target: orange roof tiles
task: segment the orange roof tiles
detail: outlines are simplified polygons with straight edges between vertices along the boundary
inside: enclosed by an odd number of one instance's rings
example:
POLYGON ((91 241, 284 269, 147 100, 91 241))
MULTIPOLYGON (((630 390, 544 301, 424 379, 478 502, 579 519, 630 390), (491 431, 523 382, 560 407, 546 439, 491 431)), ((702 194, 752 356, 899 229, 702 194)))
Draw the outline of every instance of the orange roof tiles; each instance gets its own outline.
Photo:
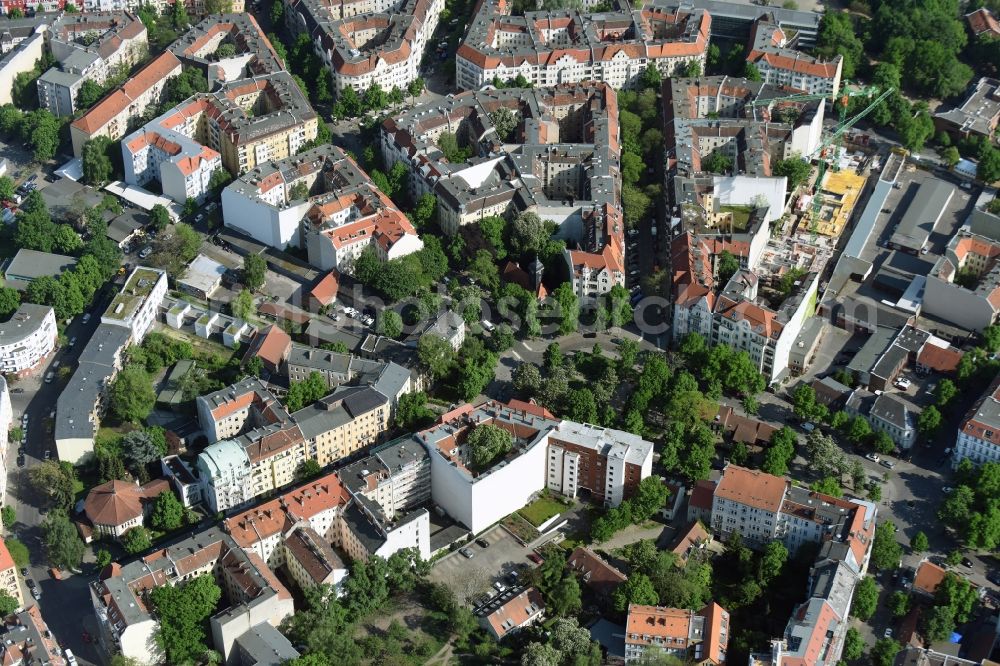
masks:
POLYGON ((292 523, 283 509, 281 500, 275 499, 224 520, 225 529, 241 547, 247 548, 261 540, 282 532, 291 527, 292 523))
POLYGON ((532 586, 512 598, 487 616, 486 620, 497 636, 501 638, 527 624, 544 612, 545 605, 540 593, 532 586))
POLYGON ((946 347, 925 343, 919 352, 917 358, 917 364, 923 366, 930 368, 941 373, 952 373, 956 370, 964 354, 961 350, 950 346, 946 347))
POLYGON ((97 132, 115 117, 124 111, 143 94, 181 69, 181 61, 169 51, 165 51, 128 79, 125 84, 100 101, 84 115, 73 122, 72 126, 89 134, 97 132))
POLYGON ((582 577, 586 585, 599 594, 610 595, 616 588, 628 579, 624 574, 599 556, 588 547, 576 547, 567 560, 567 566, 582 577))
POLYGON ((689 506, 691 507, 711 511, 715 489, 715 483, 709 480, 701 480, 696 482, 689 499, 689 506))
POLYGON ((332 270, 317 283, 309 293, 320 305, 328 305, 335 300, 339 290, 339 284, 340 274, 336 269, 332 270))
POLYGON ((781 508, 786 489, 787 482, 784 478, 730 464, 726 467, 713 496, 729 500, 741 504, 771 512, 777 513, 781 508))
POLYGON ((729 612, 713 600, 698 613, 705 618, 705 623, 703 635, 705 648, 703 652, 704 658, 713 664, 724 664, 726 660, 726 653, 728 648, 729 624, 729 612))
POLYGON ((273 324, 257 334, 252 343, 247 358, 254 356, 269 364, 274 369, 278 368, 286 358, 291 346, 291 337, 280 326, 273 324))
POLYGON ((342 507, 346 505, 349 500, 349 494, 335 473, 330 473, 283 495, 282 500, 287 511, 297 519, 308 519, 321 512, 338 506, 342 507))
POLYGON ((636 645, 653 645, 655 638, 672 640, 670 644, 673 648, 682 649, 688 647, 688 642, 690 635, 691 621, 694 614, 691 610, 645 605, 629 604, 626 628, 626 643, 636 645))
POLYGON ((0 539, 0 571, 6 571, 16 566, 3 539, 0 539))
POLYGON ((979 35, 983 33, 990 33, 1000 37, 1000 23, 990 10, 985 8, 981 8, 966 15, 966 19, 970 30, 974 35, 979 35))
POLYGON ((117 480, 113 480, 95 487, 89 492, 85 501, 84 510, 89 520, 96 525, 118 526, 142 516, 143 512, 139 488, 135 484, 117 480))
POLYGON ((921 591, 930 595, 934 594, 948 572, 943 568, 927 560, 923 560, 919 565, 916 571, 913 583, 913 589, 917 591, 921 591))
POLYGON ((818 62, 810 56, 802 54, 791 55, 785 52, 777 52, 754 50, 748 55, 747 60, 757 63, 764 62, 774 68, 790 71, 815 77, 828 78, 833 79, 837 73, 837 62, 818 62))

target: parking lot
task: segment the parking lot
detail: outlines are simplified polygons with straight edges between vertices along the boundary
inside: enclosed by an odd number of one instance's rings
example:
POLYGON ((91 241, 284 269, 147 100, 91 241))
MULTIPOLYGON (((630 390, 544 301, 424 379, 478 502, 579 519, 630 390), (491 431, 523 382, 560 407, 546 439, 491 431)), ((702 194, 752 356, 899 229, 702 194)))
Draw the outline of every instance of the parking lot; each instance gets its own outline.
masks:
POLYGON ((497 593, 492 584, 504 577, 512 568, 524 566, 534 566, 527 556, 531 549, 523 547, 505 530, 498 524, 479 537, 490 544, 486 549, 474 542, 465 546, 475 555, 470 560, 457 550, 447 555, 434 564, 429 577, 431 581, 444 583, 450 587, 461 602, 470 603, 477 597, 489 593, 493 595, 497 593))

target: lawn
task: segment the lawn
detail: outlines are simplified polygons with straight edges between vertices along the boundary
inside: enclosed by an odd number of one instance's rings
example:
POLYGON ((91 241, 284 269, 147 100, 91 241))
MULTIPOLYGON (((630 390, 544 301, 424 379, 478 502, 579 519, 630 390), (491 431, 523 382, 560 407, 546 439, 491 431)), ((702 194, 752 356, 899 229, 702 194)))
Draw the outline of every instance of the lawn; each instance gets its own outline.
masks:
POLYGON ((513 513, 503 519, 501 523, 515 538, 526 544, 530 542, 539 536, 539 532, 524 518, 517 513, 513 513))
POLYGON ((522 508, 518 513, 536 528, 550 518, 564 511, 566 507, 561 503, 553 498, 545 497, 541 497, 530 504, 522 508))
POLYGON ((724 205, 720 207, 720 211, 732 213, 733 217, 733 229, 743 231, 747 230, 751 213, 753 209, 751 206, 741 205, 724 205))

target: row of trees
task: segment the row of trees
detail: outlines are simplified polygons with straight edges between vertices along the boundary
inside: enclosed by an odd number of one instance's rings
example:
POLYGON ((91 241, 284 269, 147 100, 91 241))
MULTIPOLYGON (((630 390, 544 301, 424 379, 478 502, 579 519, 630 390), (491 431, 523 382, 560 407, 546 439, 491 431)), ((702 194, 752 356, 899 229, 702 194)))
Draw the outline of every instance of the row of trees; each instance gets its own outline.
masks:
POLYGON ((1000 545, 1000 508, 995 499, 1000 496, 1000 463, 988 462, 976 469, 968 459, 963 459, 956 470, 957 486, 942 504, 938 515, 942 522, 957 533, 969 547, 995 551, 1000 545))
POLYGON ((617 532, 632 524, 639 524, 649 519, 663 509, 669 496, 669 491, 660 479, 654 475, 642 480, 633 496, 621 502, 619 506, 608 510, 604 515, 597 518, 591 523, 591 540, 595 542, 603 542, 608 540, 617 532))
POLYGON ((620 91, 618 95, 619 117, 622 151, 621 169, 622 173, 622 207, 626 226, 634 228, 655 212, 655 202, 659 200, 662 190, 650 165, 661 163, 660 154, 663 144, 657 95, 658 83, 656 67, 650 64, 643 79, 648 84, 654 85, 640 92, 620 91))

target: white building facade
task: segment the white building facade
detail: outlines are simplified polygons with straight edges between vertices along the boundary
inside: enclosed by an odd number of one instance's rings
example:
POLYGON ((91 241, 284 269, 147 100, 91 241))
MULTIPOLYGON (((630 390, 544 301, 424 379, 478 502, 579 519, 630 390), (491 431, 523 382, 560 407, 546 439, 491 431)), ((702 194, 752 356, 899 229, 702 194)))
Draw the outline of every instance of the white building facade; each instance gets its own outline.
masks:
POLYGON ((23 303, 8 321, 0 324, 0 373, 18 375, 26 373, 35 367, 51 353, 55 346, 58 334, 54 312, 51 307, 23 303))

